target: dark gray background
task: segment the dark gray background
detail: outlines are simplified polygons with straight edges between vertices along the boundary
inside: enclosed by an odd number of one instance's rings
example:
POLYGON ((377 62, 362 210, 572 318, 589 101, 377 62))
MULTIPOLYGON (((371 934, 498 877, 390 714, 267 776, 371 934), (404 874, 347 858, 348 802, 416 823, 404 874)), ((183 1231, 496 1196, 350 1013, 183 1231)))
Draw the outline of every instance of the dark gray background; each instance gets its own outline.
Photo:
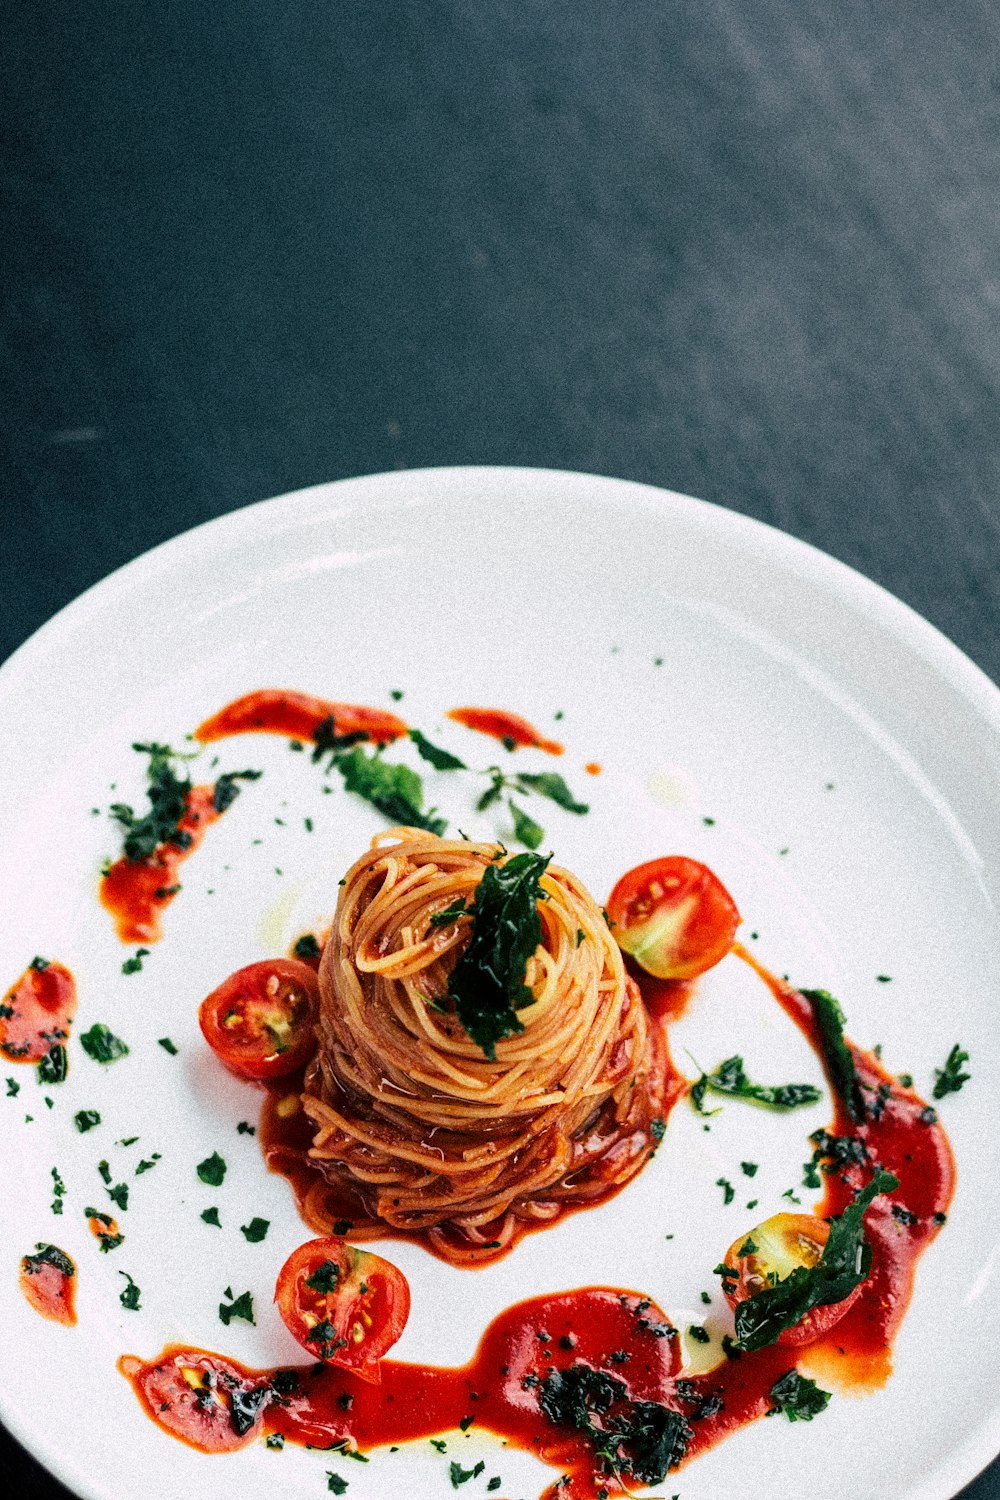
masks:
MULTIPOLYGON (((1000 679, 1000 214, 1000 63, 994 0, 838 0, 821 9, 798 0, 621 0, 390 0, 163 0, 159 4, 7 0, 0 43, 4 299, 0 331, 0 658, 82 589, 151 545, 232 507, 318 481, 400 467, 468 463, 531 464, 626 476, 690 492, 779 525, 873 576, 943 629, 994 679, 1000 679)), ((66 1494, 2 1438, 0 1465, 24 1500, 66 1494)), ((1000 1500, 1000 1464, 965 1492, 970 1500, 1000 1500)))

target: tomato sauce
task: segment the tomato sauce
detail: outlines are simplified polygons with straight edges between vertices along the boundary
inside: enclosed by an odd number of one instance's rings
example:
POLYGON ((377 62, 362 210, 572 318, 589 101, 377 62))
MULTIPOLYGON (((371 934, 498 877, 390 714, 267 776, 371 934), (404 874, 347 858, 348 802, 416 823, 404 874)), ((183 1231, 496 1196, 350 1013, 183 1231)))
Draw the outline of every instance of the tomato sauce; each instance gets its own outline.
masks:
POLYGON ((37 1245, 35 1255, 26 1255, 22 1258, 19 1281, 20 1290, 33 1309, 47 1319, 70 1327, 78 1321, 75 1309, 75 1264, 61 1249, 51 1245, 37 1245))
POLYGON ((208 827, 222 815, 214 806, 215 789, 212 784, 192 787, 186 798, 187 811, 178 824, 178 831, 188 835, 191 841, 183 848, 171 842, 162 843, 146 858, 131 860, 123 856, 116 861, 102 878, 99 893, 102 904, 113 916, 118 937, 124 943, 152 943, 162 936, 161 913, 173 900, 180 888, 178 877, 179 867, 198 847, 208 827))
MULTIPOLYGON (((545 1500, 588 1500, 621 1494, 640 1483, 639 1470, 628 1471, 639 1446, 628 1423, 637 1403, 655 1403, 661 1422, 673 1423, 679 1439, 668 1466, 678 1467, 748 1423, 776 1409, 772 1387, 792 1369, 842 1390, 866 1391, 884 1383, 891 1369, 891 1346, 910 1299, 917 1261, 945 1220, 954 1185, 953 1155, 933 1109, 883 1069, 878 1059, 849 1043, 866 1107, 858 1122, 836 1101, 825 1150, 816 1147, 824 1194, 817 1213, 840 1214, 870 1180, 876 1163, 899 1178, 899 1187, 868 1208, 864 1227, 873 1252, 872 1272, 845 1316, 809 1346, 730 1351, 719 1367, 686 1379, 679 1367, 681 1342, 656 1306, 635 1292, 592 1287, 525 1301, 505 1310, 486 1329, 473 1361, 456 1369, 383 1360, 379 1385, 330 1365, 252 1371, 221 1355, 173 1345, 151 1362, 124 1355, 119 1364, 151 1417, 167 1431, 204 1451, 224 1451, 269 1433, 312 1446, 356 1451, 453 1432, 474 1423, 556 1467, 563 1475, 545 1491, 545 1500), (553 1401, 552 1371, 568 1381, 581 1366, 586 1380, 612 1379, 605 1415, 625 1432, 614 1470, 599 1457, 594 1440, 572 1419, 574 1407, 553 1401)), ((308 1223, 360 1240, 387 1234, 355 1195, 320 1179, 306 1157, 312 1129, 300 1101, 301 1080, 295 1076, 269 1084, 260 1137, 268 1164, 291 1179, 308 1223)), ((665 1026, 690 1000, 691 985, 646 979, 640 985, 663 1045, 665 1115, 686 1086, 670 1065, 665 1026)), ((771 974, 738 943, 733 951, 752 967, 821 1057, 822 1049, 814 1010, 805 996, 771 974)))
MULTIPOLYGON (((891 1372, 891 1345, 910 1301, 919 1256, 944 1224, 954 1189, 955 1171, 950 1145, 934 1111, 915 1092, 887 1073, 873 1055, 850 1044, 866 1107, 865 1117, 855 1124, 835 1095, 835 1115, 830 1134, 857 1140, 864 1146, 865 1163, 849 1163, 826 1175, 823 1200, 815 1212, 826 1218, 840 1213, 870 1179, 875 1162, 899 1178, 899 1187, 890 1195, 877 1198, 865 1215, 866 1235, 873 1247, 873 1269, 852 1309, 823 1338, 801 1350, 799 1364, 829 1382, 863 1391, 883 1385, 891 1372)), ((818 1030, 810 1003, 795 988, 768 972, 738 943, 735 952, 756 971, 817 1052, 822 1053, 818 1030)))
POLYGON ((397 715, 381 709, 329 701, 294 691, 265 689, 253 692, 234 701, 203 722, 194 733, 194 738, 203 744, 245 732, 269 732, 304 741, 313 739, 318 729, 332 719, 334 735, 364 733, 374 742, 388 743, 406 734, 409 726, 397 715))
MULTIPOLYGON (((594 1499, 593 1454, 585 1436, 544 1416, 538 1398, 552 1372, 580 1364, 605 1372, 621 1384, 623 1401, 655 1401, 685 1412, 685 1402, 677 1395, 678 1338, 655 1304, 636 1293, 607 1288, 590 1288, 525 1301, 503 1312, 488 1326, 471 1363, 454 1369, 382 1360, 380 1384, 373 1384, 335 1366, 311 1365, 294 1371, 294 1390, 261 1399, 257 1419, 242 1436, 245 1443, 265 1433, 279 1433, 288 1440, 323 1448, 344 1440, 357 1451, 458 1430, 463 1423, 491 1432, 557 1466, 570 1480, 558 1492, 572 1500, 594 1499)), ((232 1447, 232 1422, 219 1409, 216 1433, 199 1422, 191 1374, 206 1357, 218 1366, 220 1356, 172 1345, 151 1362, 125 1355, 118 1363, 152 1418, 173 1434, 205 1452, 232 1447)), ((255 1371, 226 1360, 231 1376, 243 1391, 271 1391, 277 1371, 255 1371)))
POLYGON ((0 1001, 0 1055, 5 1061, 37 1064, 56 1046, 66 1041, 77 1004, 76 986, 72 974, 61 963, 35 959, 0 1001))
POLYGON ((468 707, 460 707, 448 711, 447 717, 468 728, 490 736, 509 745, 509 747, 531 747, 541 749, 552 755, 561 755, 565 747, 560 743, 545 737, 525 719, 515 714, 499 709, 468 707))

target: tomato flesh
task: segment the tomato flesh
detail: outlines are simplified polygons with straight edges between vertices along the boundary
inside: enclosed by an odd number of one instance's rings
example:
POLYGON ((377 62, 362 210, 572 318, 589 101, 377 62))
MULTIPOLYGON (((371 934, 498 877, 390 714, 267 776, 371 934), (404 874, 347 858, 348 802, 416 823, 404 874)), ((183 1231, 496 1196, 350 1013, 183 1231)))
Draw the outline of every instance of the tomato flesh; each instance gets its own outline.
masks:
MULTIPOLYGON (((723 1291, 732 1308, 778 1281, 784 1280, 800 1267, 811 1269, 821 1259, 830 1231, 830 1225, 823 1219, 807 1214, 778 1213, 733 1242, 726 1254, 725 1263, 737 1276, 723 1279, 723 1291), (747 1253, 742 1253, 749 1240, 757 1248, 747 1253)), ((860 1284, 840 1302, 813 1307, 793 1326, 784 1330, 776 1340, 778 1346, 797 1347, 813 1342, 835 1325, 847 1312, 861 1292, 860 1284)))
POLYGON ((608 901, 608 912, 619 947, 649 973, 661 979, 683 980, 694 978, 719 962, 731 948, 741 916, 728 891, 708 867, 685 856, 666 856, 631 869, 617 882, 608 901))
POLYGON ((312 1051, 314 1023, 318 1008, 318 983, 314 969, 301 961, 280 959, 252 964, 234 973, 202 1002, 198 1016, 203 1035, 222 1062, 238 1076, 263 1081, 288 1074, 304 1064, 312 1051))
POLYGON ((278 1276, 275 1297, 282 1318, 291 1333, 314 1358, 346 1368, 371 1381, 380 1381, 378 1361, 399 1338, 409 1314, 410 1296, 407 1280, 399 1269, 378 1255, 358 1250, 338 1238, 318 1238, 299 1246, 284 1264, 278 1276))

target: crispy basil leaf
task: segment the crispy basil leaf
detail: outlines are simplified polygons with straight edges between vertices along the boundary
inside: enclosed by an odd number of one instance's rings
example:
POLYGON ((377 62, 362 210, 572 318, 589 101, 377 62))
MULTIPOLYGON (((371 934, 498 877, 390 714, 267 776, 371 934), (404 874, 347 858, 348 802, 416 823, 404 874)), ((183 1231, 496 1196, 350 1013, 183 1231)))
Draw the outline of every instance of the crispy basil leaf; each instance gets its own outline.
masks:
POLYGON ((420 756, 439 771, 458 770, 463 770, 467 769, 464 762, 449 752, 434 745, 417 729, 409 729, 409 737, 416 747, 420 756))
POLYGON ((811 990, 806 989, 799 991, 810 1004, 819 1030, 824 1059, 831 1084, 851 1119, 856 1123, 864 1119, 866 1111, 862 1090, 858 1080, 852 1051, 844 1036, 844 1014, 837 1000, 828 991, 821 989, 811 990))
POLYGON ((790 1421, 810 1421, 827 1407, 832 1395, 819 1387, 815 1381, 802 1376, 793 1367, 771 1387, 771 1396, 777 1411, 783 1411, 790 1421))
POLYGON ((356 746, 347 754, 337 756, 335 763, 344 779, 345 789, 364 798, 392 821, 441 835, 447 827, 447 821, 422 812, 423 789, 420 777, 406 765, 385 763, 377 751, 367 757, 360 746, 356 746))
POLYGON ((541 922, 537 908, 540 880, 549 862, 549 856, 524 854, 486 865, 473 902, 470 940, 450 976, 448 990, 463 1028, 490 1059, 494 1058, 496 1041, 525 1029, 515 1012, 534 1002, 532 992, 524 982, 526 966, 541 941, 541 922))
POLYGON ((558 773, 547 772, 534 774, 519 773, 516 778, 519 789, 532 791, 548 798, 564 809, 576 814, 586 814, 589 810, 589 805, 576 800, 562 777, 558 773))
POLYGON ((873 1252, 864 1235, 864 1213, 876 1196, 894 1191, 899 1180, 890 1173, 879 1170, 868 1185, 841 1214, 830 1221, 830 1234, 819 1261, 810 1268, 799 1266, 788 1276, 739 1303, 735 1315, 737 1342, 741 1349, 751 1351, 773 1344, 785 1329, 793 1326, 812 1308, 841 1301, 869 1276, 873 1252))
POLYGON ((711 1074, 703 1074, 692 1087, 691 1096, 700 1111, 706 1091, 754 1102, 778 1110, 788 1110, 817 1102, 821 1097, 821 1090, 810 1084, 761 1085, 751 1082, 744 1071, 743 1058, 734 1056, 722 1062, 711 1074))

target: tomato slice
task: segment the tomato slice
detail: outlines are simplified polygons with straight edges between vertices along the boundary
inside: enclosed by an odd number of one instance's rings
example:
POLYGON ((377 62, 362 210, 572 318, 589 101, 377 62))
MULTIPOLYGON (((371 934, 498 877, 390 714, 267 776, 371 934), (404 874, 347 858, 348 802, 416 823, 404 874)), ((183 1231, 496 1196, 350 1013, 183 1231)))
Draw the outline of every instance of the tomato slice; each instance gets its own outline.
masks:
POLYGON ((262 1081, 288 1074, 304 1064, 312 1052, 314 1024, 318 1008, 318 983, 315 971, 303 961, 278 959, 254 963, 234 973, 202 1002, 198 1017, 204 1036, 222 1062, 238 1076, 262 1081))
POLYGON ((174 1347, 156 1361, 147 1364, 132 1356, 124 1355, 118 1364, 156 1421, 176 1437, 205 1453, 233 1452, 258 1438, 263 1410, 274 1393, 268 1381, 252 1375, 224 1357, 201 1350, 174 1347))
POLYGON ((293 1252, 279 1272, 275 1296, 279 1311, 290 1332, 314 1358, 344 1367, 373 1382, 381 1380, 378 1361, 399 1338, 409 1315, 410 1295, 407 1279, 397 1267, 376 1254, 360 1251, 338 1238, 319 1238, 304 1243, 293 1252))
MULTIPOLYGON (((778 1281, 784 1280, 800 1267, 811 1269, 821 1259, 830 1231, 829 1223, 817 1216, 782 1212, 773 1216, 743 1235, 731 1245, 724 1259, 725 1265, 734 1274, 723 1278, 723 1291, 732 1308, 778 1281), (745 1249, 749 1243, 755 1247, 751 1250, 745 1249)), ((863 1289, 861 1284, 839 1302, 812 1307, 793 1327, 785 1329, 775 1341, 779 1346, 796 1347, 812 1342, 828 1331, 845 1315, 863 1289)))
POLYGON ((731 948, 741 916, 727 890, 708 867, 686 856, 666 856, 641 865, 624 874, 612 890, 607 909, 619 947, 649 973, 661 979, 692 979, 718 963, 731 948))

